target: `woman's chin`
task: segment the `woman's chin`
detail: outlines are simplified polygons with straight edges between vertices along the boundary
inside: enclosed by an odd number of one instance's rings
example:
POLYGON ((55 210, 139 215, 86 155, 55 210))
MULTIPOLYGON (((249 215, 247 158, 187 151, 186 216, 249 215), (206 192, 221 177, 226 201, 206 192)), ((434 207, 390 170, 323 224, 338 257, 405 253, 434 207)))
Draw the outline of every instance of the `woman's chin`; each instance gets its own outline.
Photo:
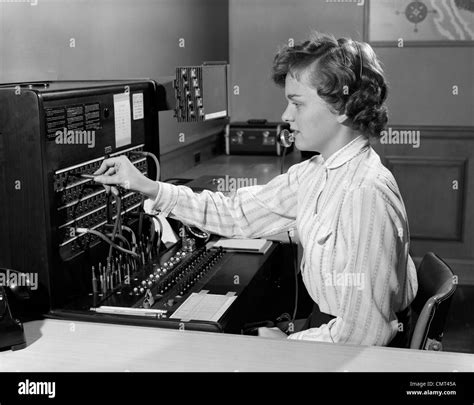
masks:
POLYGON ((301 151, 305 151, 307 150, 304 144, 305 143, 300 141, 302 140, 297 137, 295 137, 295 140, 294 145, 297 149, 301 151))

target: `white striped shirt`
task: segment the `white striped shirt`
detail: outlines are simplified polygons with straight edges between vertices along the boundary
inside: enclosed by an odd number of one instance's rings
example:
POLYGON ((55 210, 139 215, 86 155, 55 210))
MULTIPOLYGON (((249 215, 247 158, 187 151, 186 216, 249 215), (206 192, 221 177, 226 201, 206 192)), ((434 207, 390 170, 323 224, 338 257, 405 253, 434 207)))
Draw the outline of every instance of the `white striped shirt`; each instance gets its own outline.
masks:
POLYGON ((390 171, 383 166, 378 155, 370 146, 366 137, 359 136, 325 160, 320 155, 293 166, 285 173, 265 184, 241 188, 229 196, 219 192, 204 191, 196 195, 189 187, 161 183, 153 207, 158 212, 212 233, 228 237, 262 238, 296 227, 304 250, 301 266, 302 277, 307 290, 322 312, 335 316, 331 321, 318 327, 291 334, 288 338, 366 345, 387 345, 398 331, 398 322, 396 313, 406 308, 414 298, 417 290, 416 268, 409 254, 409 233, 405 207, 395 180, 390 171))

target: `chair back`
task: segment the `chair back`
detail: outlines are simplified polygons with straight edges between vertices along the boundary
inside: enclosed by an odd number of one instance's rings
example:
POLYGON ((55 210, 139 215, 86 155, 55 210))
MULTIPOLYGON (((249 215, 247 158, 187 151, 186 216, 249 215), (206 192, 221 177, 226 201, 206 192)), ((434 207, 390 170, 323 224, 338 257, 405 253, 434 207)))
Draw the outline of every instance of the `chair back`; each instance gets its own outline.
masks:
POLYGON ((457 281, 451 269, 442 259, 432 252, 428 252, 423 258, 417 270, 418 286, 418 292, 411 306, 413 316, 418 316, 410 342, 410 348, 424 350, 442 350, 442 346, 441 342, 446 321, 452 297, 456 289, 457 281))

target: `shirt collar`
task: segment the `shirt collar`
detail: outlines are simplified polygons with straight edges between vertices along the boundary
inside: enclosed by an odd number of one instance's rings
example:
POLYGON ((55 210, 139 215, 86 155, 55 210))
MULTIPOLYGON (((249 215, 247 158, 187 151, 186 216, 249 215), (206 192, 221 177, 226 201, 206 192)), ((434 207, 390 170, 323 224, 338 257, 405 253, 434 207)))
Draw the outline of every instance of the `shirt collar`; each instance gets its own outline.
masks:
POLYGON ((369 141, 367 137, 361 135, 356 138, 337 151, 332 154, 328 159, 324 161, 323 165, 330 169, 335 169, 343 165, 352 159, 359 154, 363 152, 367 149, 369 145, 369 141))

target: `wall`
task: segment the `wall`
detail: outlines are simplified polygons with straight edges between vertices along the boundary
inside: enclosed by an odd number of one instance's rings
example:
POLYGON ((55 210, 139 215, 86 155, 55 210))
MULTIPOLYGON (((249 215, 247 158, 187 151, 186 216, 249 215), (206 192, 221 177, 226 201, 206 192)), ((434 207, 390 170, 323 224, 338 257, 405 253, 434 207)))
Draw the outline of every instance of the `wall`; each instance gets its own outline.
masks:
MULTIPOLYGON (((240 86, 240 95, 232 97, 232 120, 245 120, 251 118, 266 118, 270 120, 280 120, 285 103, 282 91, 273 85, 270 78, 272 61, 278 47, 287 43, 289 38, 300 40, 306 39, 311 29, 331 33, 338 37, 346 36, 359 40, 363 39, 364 25, 364 7, 350 2, 328 2, 321 0, 230 0, 229 7, 230 18, 229 25, 230 56, 232 73, 232 84, 240 86)), ((390 86, 388 105, 390 112, 390 123, 394 125, 411 125, 474 126, 474 74, 474 47, 390 48, 374 47, 383 64, 390 86), (459 95, 452 96, 452 85, 459 86, 459 95)))
MULTIPOLYGON (((382 61, 390 87, 388 105, 390 113, 389 126, 396 130, 420 131, 421 139, 420 147, 416 149, 409 145, 375 145, 383 161, 394 173, 405 201, 412 234, 411 253, 417 260, 430 249, 448 261, 458 275, 461 283, 474 285, 474 74, 474 47, 373 47, 382 61), (452 85, 458 85, 459 95, 453 96, 452 85), (455 180, 458 188, 452 188, 455 180)), ((232 85, 239 85, 240 94, 231 96, 232 119, 236 121, 252 118, 265 118, 269 120, 280 120, 285 105, 284 92, 273 84, 270 77, 273 58, 279 46, 287 43, 289 39, 304 40, 312 29, 333 34, 337 37, 347 36, 360 41, 364 36, 364 7, 354 2, 331 2, 320 0, 230 0, 229 38, 232 85)))
POLYGON ((388 103, 391 125, 424 125, 455 126, 474 126, 474 48, 462 47, 420 47, 392 48, 374 47, 376 53, 383 62, 389 83, 389 94, 388 103), (458 85, 459 95, 453 95, 453 85, 458 85))
MULTIPOLYGON (((224 0, 35 0, 31 3, 20 3, 0 2, 0 83, 17 81, 83 79, 119 79, 148 77, 157 80, 161 77, 174 75, 174 67, 181 65, 191 65, 213 60, 228 61, 228 2, 224 0), (184 48, 179 47, 179 38, 185 39, 184 48), (71 38, 76 42, 72 48, 71 38)), ((204 136, 215 133, 223 123, 189 124, 177 124, 170 112, 160 113, 160 144, 162 155, 184 146, 178 142, 178 134, 183 131, 186 135, 186 144, 196 141, 204 136)))
POLYGON ((229 36, 231 68, 231 82, 233 86, 238 85, 240 94, 231 96, 232 121, 237 121, 255 118, 265 118, 271 121, 280 121, 285 106, 284 91, 271 82, 271 67, 274 56, 280 46, 288 43, 290 37, 296 41, 306 39, 312 29, 332 33, 337 36, 346 36, 362 40, 363 33, 362 29, 364 12, 363 8, 354 4, 344 5, 315 0, 229 0, 229 36))

